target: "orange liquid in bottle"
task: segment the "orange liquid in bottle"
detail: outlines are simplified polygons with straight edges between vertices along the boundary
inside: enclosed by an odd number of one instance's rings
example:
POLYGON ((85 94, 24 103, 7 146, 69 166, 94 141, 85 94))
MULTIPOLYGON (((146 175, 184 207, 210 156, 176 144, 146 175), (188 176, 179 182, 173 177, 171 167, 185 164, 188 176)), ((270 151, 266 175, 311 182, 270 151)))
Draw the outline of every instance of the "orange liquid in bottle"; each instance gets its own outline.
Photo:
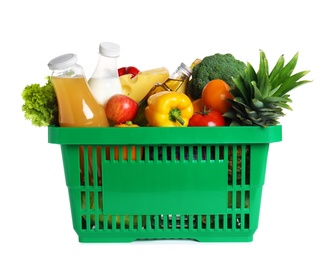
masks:
POLYGON ((53 76, 51 79, 55 90, 58 102, 59 112, 59 122, 60 126, 69 127, 96 127, 109 126, 108 120, 105 113, 104 107, 96 101, 88 86, 85 77, 59 77, 53 76))
MULTIPOLYGON (((109 126, 108 120, 105 113, 104 107, 96 101, 88 86, 84 77, 59 77, 53 76, 51 79, 57 96, 59 112, 59 123, 61 127, 105 127, 109 126)), ((93 158, 92 146, 87 146, 87 160, 85 159, 84 152, 84 146, 79 146, 80 166, 81 183, 85 183, 84 175, 85 169, 85 161, 88 161, 88 173, 89 179, 87 184, 94 185, 95 181, 100 182, 101 170, 101 146, 96 147, 96 158, 93 158), (98 180, 93 180, 93 164, 97 163, 98 180)))

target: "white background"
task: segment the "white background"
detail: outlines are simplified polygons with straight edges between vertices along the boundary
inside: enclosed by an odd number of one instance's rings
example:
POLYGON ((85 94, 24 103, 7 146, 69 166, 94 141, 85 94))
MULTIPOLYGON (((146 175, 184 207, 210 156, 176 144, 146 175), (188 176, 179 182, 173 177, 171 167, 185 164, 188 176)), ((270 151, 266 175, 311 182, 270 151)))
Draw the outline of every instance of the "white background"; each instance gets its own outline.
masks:
POLYGON ((205 1, 149 1, 145 0, 107 1, 96 0, 92 1, 16 1, 1 1, 0 8, 0 32, 1 100, 0 104, 1 122, 1 146, 2 150, 0 192, 0 230, 1 242, 0 259, 125 259, 180 259, 200 258, 219 259, 298 259, 305 257, 312 259, 330 259, 331 232, 330 199, 330 109, 330 28, 331 18, 325 1, 259 1, 253 0, 205 1), (202 243, 187 241, 157 241, 116 244, 80 244, 72 227, 67 190, 65 183, 60 149, 58 145, 48 144, 47 129, 35 127, 25 120, 21 108, 23 102, 20 95, 25 86, 32 83, 44 83, 44 77, 50 74, 47 64, 53 57, 69 52, 76 53, 89 78, 98 60, 98 44, 102 41, 112 41, 121 45, 121 55, 118 62, 119 66, 135 66, 142 70, 165 66, 172 72, 182 62, 189 64, 195 59, 216 53, 232 53, 236 58, 249 62, 256 68, 259 58, 259 49, 264 49, 271 67, 282 53, 287 61, 299 50, 297 71, 311 70, 306 79, 313 79, 312 83, 302 86, 291 93, 293 110, 282 119, 284 141, 271 144, 266 179, 263 193, 259 226, 252 243, 202 243))

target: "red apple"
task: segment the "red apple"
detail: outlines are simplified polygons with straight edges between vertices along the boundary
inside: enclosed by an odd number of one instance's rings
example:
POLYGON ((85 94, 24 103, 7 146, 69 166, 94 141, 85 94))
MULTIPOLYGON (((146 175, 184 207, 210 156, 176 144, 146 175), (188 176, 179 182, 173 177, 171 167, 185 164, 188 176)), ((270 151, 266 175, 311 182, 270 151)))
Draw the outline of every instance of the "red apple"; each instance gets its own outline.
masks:
POLYGON ((123 94, 116 94, 112 96, 111 96, 108 101, 105 108, 106 115, 108 119, 118 124, 124 123, 128 121, 132 121, 135 117, 137 114, 138 108, 138 104, 136 101, 129 97, 123 94))

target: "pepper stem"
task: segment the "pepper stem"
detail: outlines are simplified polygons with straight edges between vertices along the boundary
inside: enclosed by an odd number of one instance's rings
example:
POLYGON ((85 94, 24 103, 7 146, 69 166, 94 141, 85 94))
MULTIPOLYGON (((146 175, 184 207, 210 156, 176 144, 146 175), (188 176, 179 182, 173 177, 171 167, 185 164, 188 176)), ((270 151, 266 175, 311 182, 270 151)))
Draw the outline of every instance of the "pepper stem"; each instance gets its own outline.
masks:
POLYGON ((175 122, 177 121, 182 125, 184 125, 185 122, 181 116, 181 110, 177 108, 174 108, 170 110, 169 114, 169 118, 170 120, 175 122))

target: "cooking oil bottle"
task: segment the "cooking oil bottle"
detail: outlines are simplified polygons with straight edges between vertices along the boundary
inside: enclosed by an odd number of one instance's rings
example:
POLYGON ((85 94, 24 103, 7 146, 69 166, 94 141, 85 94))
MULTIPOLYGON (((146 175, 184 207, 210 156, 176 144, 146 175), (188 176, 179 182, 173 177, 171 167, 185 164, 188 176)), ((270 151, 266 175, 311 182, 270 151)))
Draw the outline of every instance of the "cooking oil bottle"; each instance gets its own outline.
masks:
POLYGON ((192 73, 192 69, 184 64, 185 63, 181 63, 174 73, 170 75, 170 76, 167 80, 162 83, 156 83, 141 101, 139 104, 138 109, 137 115, 133 121, 133 123, 137 124, 140 126, 147 126, 148 122, 145 116, 145 109, 148 105, 147 101, 150 96, 158 92, 165 91, 178 91, 184 83, 186 79, 190 77, 192 73))

